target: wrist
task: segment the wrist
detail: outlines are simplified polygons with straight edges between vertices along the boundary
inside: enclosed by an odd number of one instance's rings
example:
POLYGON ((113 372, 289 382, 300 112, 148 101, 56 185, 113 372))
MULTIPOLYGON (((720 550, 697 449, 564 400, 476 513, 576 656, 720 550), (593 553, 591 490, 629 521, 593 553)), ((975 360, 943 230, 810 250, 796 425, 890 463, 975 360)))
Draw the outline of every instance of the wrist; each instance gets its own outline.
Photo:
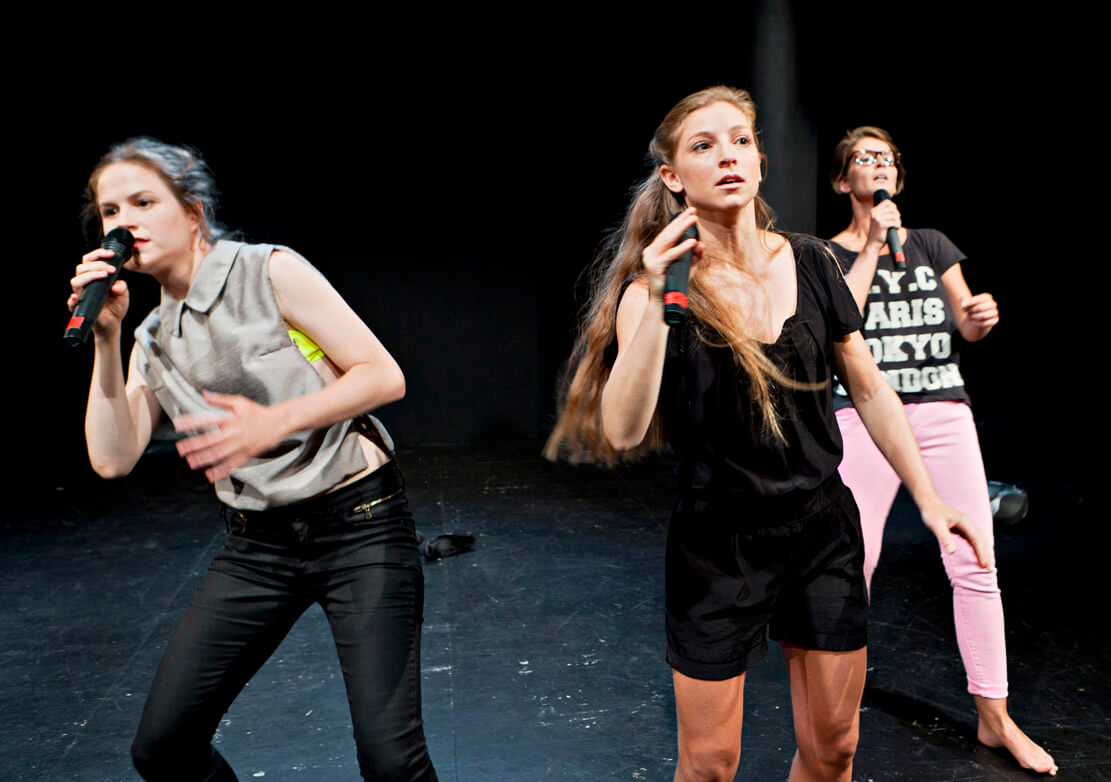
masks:
POLYGON ((308 427, 300 426, 296 418, 296 408, 291 405, 297 400, 288 400, 271 405, 262 405, 267 424, 267 429, 275 442, 280 442, 292 433, 308 427))
POLYGON ((941 500, 935 489, 932 485, 912 488, 908 487, 908 491, 920 513, 924 516, 928 514, 941 500))
POLYGON ((91 331, 94 347, 103 348, 110 348, 114 347, 118 348, 121 338, 122 329, 118 325, 113 328, 101 328, 94 326, 91 331))

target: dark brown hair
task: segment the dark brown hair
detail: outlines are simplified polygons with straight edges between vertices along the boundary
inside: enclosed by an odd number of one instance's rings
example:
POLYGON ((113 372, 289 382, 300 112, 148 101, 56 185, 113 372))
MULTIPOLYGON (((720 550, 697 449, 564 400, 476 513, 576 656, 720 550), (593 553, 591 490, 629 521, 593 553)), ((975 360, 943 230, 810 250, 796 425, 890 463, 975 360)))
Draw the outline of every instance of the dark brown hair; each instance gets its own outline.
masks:
POLYGON ((150 169, 161 177, 186 211, 199 217, 202 236, 208 244, 224 235, 227 231, 215 221, 217 192, 211 170, 197 152, 186 147, 176 146, 148 137, 136 137, 114 145, 101 159, 90 175, 85 192, 85 202, 82 214, 86 227, 100 223, 101 219, 97 202, 97 186, 100 175, 108 166, 118 163, 135 163, 150 169))

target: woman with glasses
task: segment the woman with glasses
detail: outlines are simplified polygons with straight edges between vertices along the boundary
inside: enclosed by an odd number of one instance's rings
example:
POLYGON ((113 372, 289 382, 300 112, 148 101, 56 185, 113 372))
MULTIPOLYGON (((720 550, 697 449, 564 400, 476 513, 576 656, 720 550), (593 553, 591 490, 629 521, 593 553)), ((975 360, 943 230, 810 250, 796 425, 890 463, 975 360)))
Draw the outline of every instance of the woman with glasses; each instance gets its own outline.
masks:
MULTIPOLYGON (((846 280, 864 317, 863 334, 879 366, 900 397, 933 480, 944 501, 968 514, 990 539, 992 518, 984 469, 967 394, 960 372, 957 335, 969 342, 983 339, 999 321, 998 306, 990 293, 972 294, 959 266, 965 257, 943 233, 930 229, 905 229, 895 202, 874 195, 882 189, 892 196, 902 191, 905 175, 900 155, 890 135, 880 127, 862 126, 848 132, 835 149, 831 181, 834 191, 849 196, 853 217, 848 227, 834 237, 830 245, 845 271, 846 280), (887 246, 890 229, 896 230, 904 253, 887 246)), ((957 553, 941 557, 952 587, 957 641, 978 714, 978 739, 987 746, 1007 749, 1022 766, 1043 773, 1056 774, 1054 759, 1021 731, 1007 712, 1007 677, 1003 613, 995 568, 981 569, 973 550, 964 540, 956 540, 957 553)), ((844 387, 835 390, 836 415, 845 445, 840 473, 859 504, 865 549, 864 571, 868 587, 879 559, 884 526, 900 482, 870 438, 844 387)))

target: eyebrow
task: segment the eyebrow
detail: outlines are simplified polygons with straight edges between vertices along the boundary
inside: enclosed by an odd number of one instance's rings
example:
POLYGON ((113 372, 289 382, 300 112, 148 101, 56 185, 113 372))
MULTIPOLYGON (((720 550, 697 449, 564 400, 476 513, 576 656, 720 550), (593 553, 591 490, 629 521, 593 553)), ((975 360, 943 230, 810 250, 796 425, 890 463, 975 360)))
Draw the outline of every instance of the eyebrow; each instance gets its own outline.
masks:
MULTIPOLYGON (((730 128, 728 132, 732 134, 738 131, 743 130, 751 133, 752 129, 751 125, 735 125, 730 128)), ((710 136, 714 135, 713 131, 707 129, 703 129, 692 133, 690 137, 692 139, 699 136, 710 136)))
MULTIPOLYGON (((124 200, 129 200, 145 194, 155 195, 156 194, 152 191, 144 189, 142 190, 136 191, 126 196, 124 200)), ((118 205, 113 201, 98 201, 98 207, 109 206, 113 206, 118 205)))

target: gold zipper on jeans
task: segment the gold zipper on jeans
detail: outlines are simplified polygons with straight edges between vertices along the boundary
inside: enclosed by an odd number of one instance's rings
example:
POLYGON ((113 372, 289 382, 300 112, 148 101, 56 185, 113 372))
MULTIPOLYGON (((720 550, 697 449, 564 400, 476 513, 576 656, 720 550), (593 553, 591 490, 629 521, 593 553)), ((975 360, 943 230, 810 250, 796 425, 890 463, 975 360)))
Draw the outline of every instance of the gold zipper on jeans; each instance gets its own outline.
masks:
POLYGON ((370 520, 372 516, 371 510, 374 506, 393 498, 401 494, 402 490, 400 489, 391 494, 357 506, 352 509, 353 512, 360 512, 365 514, 365 520, 370 520))

